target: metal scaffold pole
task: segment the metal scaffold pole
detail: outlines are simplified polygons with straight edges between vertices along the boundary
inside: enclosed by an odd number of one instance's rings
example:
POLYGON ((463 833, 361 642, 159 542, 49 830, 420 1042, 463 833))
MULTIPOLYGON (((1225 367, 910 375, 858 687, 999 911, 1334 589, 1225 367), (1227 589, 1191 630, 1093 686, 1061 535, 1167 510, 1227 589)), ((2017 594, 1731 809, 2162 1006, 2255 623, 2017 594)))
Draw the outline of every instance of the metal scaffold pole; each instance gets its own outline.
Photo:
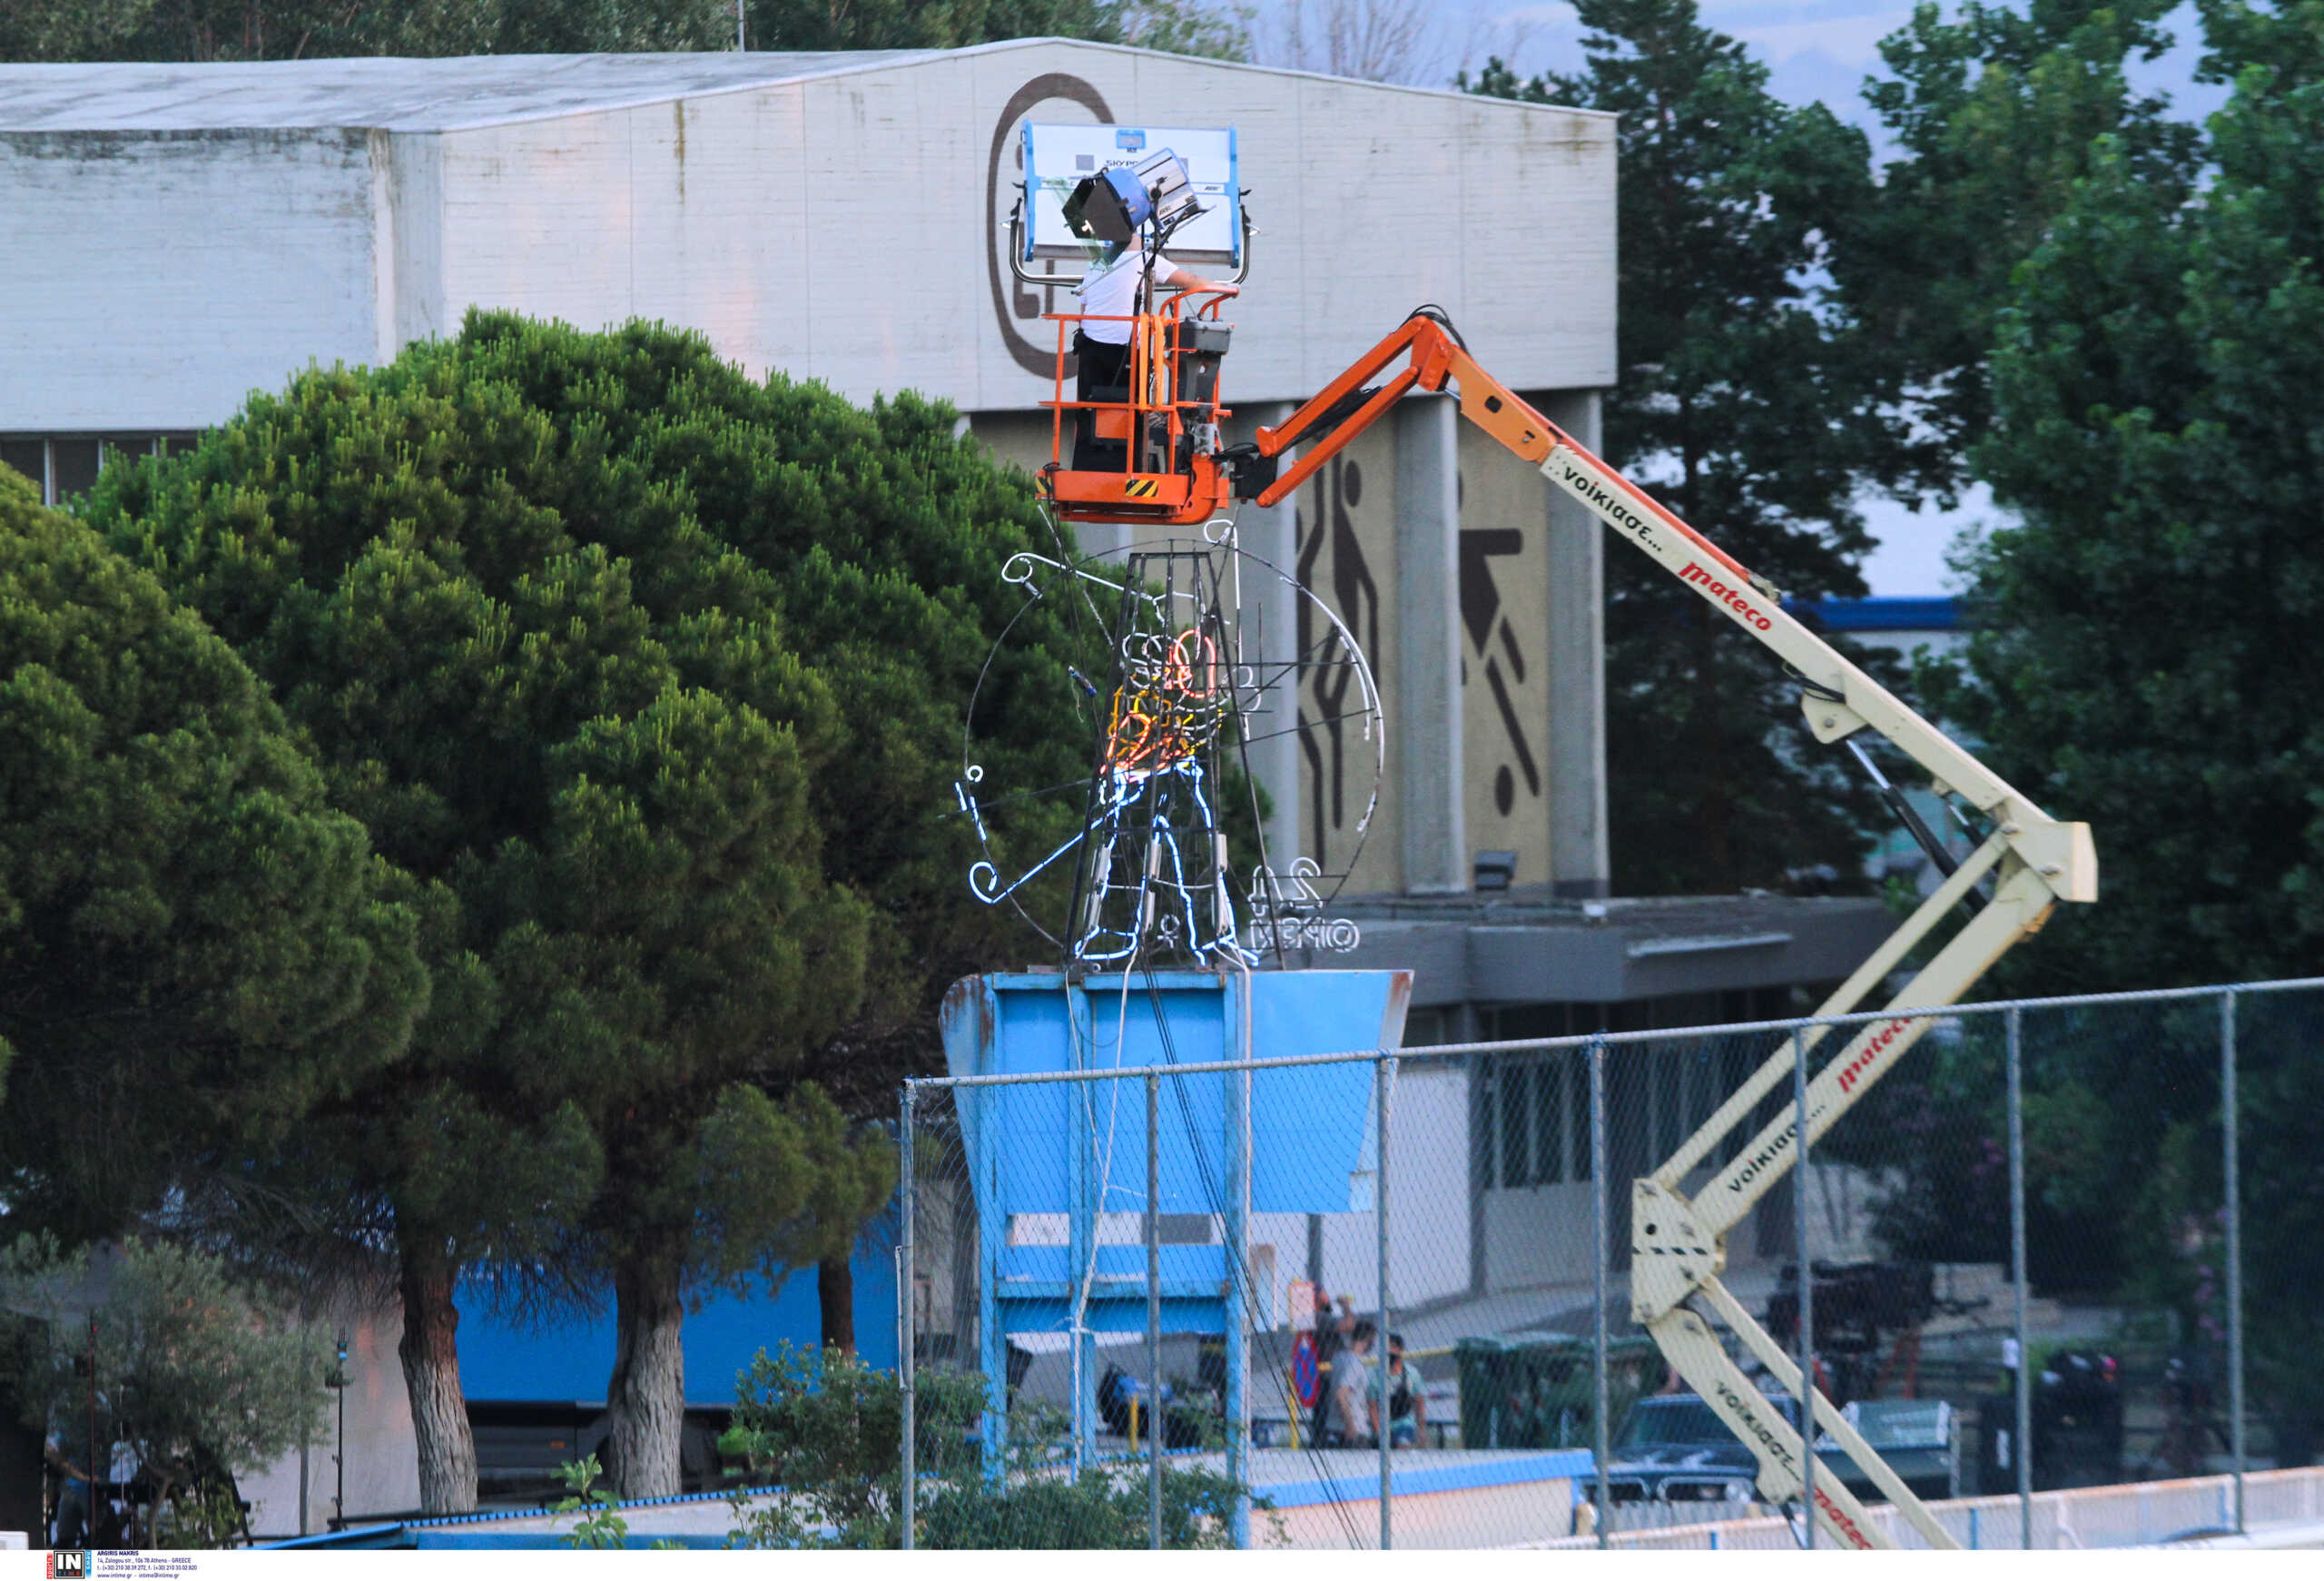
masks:
POLYGON ((2245 1481, 2247 1460, 2239 1141, 2240 1124, 2237 1063, 2237 994, 2231 988, 2223 994, 2221 1007, 2221 1089, 2226 1298, 2227 1305, 2230 1428, 2234 1485, 2234 1528, 2240 1533, 2246 1527, 2245 1481))
POLYGON ((898 1369, 901 1400, 900 1487, 899 1497, 900 1546, 908 1551, 915 1547, 916 1416, 915 1342, 913 1303, 916 1205, 914 1150, 915 1092, 909 1082, 901 1089, 899 1135, 900 1211, 897 1292, 898 1369))
POLYGON ((1166 1418, 1162 1405, 1160 1257, 1160 1196, 1158 1154, 1158 1076, 1149 1071, 1145 1079, 1147 1178, 1146 1252, 1147 1294, 1148 1478, 1149 1549, 1162 1548, 1163 1495, 1162 1461, 1166 1418))
POLYGON ((1800 1376, 1797 1406, 1802 1439, 1802 1546, 1811 1550, 1817 1546, 1815 1511, 1817 1464, 1815 1450, 1816 1431, 1813 1402, 1816 1392, 1814 1335, 1813 1278, 1809 1257, 1807 1052, 1802 1032, 1795 1028, 1792 1034, 1797 1154, 1794 1187, 1794 1213, 1796 1240, 1797 1349, 1800 1376))
POLYGON ((2014 1339, 2013 1457, 2020 1507, 2021 1549, 2033 1548, 2031 1405, 2031 1359, 2028 1312, 2028 1276, 2023 1107, 2022 1022, 2020 1010, 2013 1006, 2006 1013, 2006 1080, 2014 1339))
POLYGON ((1594 1420, 1593 1431, 1597 1546, 1602 1549, 1609 1546, 1610 1388, 1606 1307, 1610 1277, 1610 1203, 1608 1185, 1605 1062, 1607 1046, 1601 1031, 1589 1047, 1589 1114, 1593 1212, 1593 1313, 1594 1420))
POLYGON ((1391 1333, 1389 1197, 1389 1111, 1396 1060, 1384 1054, 1375 1062, 1375 1128, 1374 1194, 1377 1293, 1377 1332, 1374 1354, 1378 1369, 1379 1398, 1375 1433, 1378 1471, 1380 1549, 1385 1551, 1393 1546, 1390 1398, 1387 1371, 1391 1333))

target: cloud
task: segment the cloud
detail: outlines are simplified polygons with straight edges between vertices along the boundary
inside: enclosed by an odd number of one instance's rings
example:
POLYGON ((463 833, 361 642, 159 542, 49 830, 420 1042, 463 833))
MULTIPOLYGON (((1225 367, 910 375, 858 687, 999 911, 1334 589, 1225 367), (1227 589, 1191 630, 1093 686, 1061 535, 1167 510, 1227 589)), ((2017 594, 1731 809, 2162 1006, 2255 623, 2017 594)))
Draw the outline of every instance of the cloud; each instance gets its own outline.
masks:
MULTIPOLYGON (((1859 75, 1876 65, 1878 41, 1910 22, 1911 8, 1890 0, 1705 0, 1700 8, 1703 23, 1749 45, 1754 54, 1774 69, 1802 56, 1817 56, 1859 75)), ((1529 61, 1551 59, 1566 70, 1577 63, 1581 29, 1571 4, 1550 0, 1546 3, 1510 6, 1483 5, 1472 15, 1488 44, 1521 40, 1521 54, 1529 61)), ((1852 96, 1856 77, 1851 77, 1846 91, 1852 96)))
MULTIPOLYGON (((1779 66, 1796 56, 1815 54, 1861 72, 1878 64, 1877 44, 1911 20, 1910 8, 1884 6, 1877 9, 1856 8, 1856 15, 1823 16, 1807 20, 1742 20, 1706 15, 1710 24, 1749 45, 1770 64, 1779 66)), ((1761 5, 1735 8, 1760 14, 1770 9, 1761 5)))

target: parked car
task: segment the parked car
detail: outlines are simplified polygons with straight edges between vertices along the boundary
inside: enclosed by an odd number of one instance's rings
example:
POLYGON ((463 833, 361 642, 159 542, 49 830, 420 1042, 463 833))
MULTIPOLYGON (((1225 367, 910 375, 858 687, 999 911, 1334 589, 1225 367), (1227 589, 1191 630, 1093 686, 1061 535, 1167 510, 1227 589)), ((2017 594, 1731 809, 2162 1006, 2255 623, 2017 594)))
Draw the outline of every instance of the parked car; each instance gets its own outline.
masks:
MULTIPOLYGON (((1676 1393, 1638 1399, 1610 1444, 1607 1482, 1608 1498, 1616 1505, 1640 1502, 1744 1504, 1756 1500, 1757 1458, 1699 1395, 1676 1393)), ((1774 1401, 1787 1421, 1797 1422, 1796 1411, 1787 1398, 1774 1401)))
MULTIPOLYGON (((1611 1445, 1607 1489, 1611 1502, 1743 1503, 1757 1501, 1758 1460, 1699 1396, 1679 1393, 1640 1399, 1611 1445)), ((1943 1400, 1853 1401, 1843 1413, 1913 1492, 1926 1499, 1957 1496, 1960 1483, 1959 1427, 1956 1413, 1943 1400)), ((1879 1499, 1877 1488, 1827 1434, 1817 1441, 1818 1476, 1830 1476, 1863 1499, 1879 1499)), ((1797 1426, 1797 1408, 1789 1398, 1776 1394, 1769 1398, 1787 1421, 1797 1426)))

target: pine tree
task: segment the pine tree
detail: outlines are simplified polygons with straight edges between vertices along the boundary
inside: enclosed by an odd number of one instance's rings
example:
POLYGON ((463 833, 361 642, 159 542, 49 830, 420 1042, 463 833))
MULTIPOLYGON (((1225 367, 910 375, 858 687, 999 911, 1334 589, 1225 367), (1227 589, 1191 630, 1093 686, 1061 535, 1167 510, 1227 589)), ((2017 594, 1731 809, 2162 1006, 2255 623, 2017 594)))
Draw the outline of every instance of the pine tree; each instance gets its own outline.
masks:
POLYGON ((396 1064, 428 994, 409 883, 373 856, 360 824, 327 805, 324 783, 252 671, 192 613, 82 524, 42 508, 25 480, 0 467, 0 1056, 13 1052, 0 1121, 8 1226, 53 1230, 69 1242, 119 1234, 188 1176, 290 1139, 308 1113, 396 1064))
MULTIPOLYGON (((454 1293, 464 1269, 487 1265, 542 1299, 612 1285, 616 1329, 612 1471, 627 1494, 676 1490, 684 1301, 842 1254, 892 1185, 886 1145, 864 1139, 811 1080, 810 1063, 851 1026, 904 1023, 952 942, 995 924, 967 894, 971 831, 947 811, 962 709, 994 639, 1025 598, 1000 572, 1036 526, 1028 487, 952 434, 949 411, 907 400, 865 413, 814 385, 747 380, 697 337, 642 325, 600 335, 479 312, 454 342, 413 347, 384 370, 312 371, 251 406, 171 471, 102 481, 88 509, 248 656, 317 745, 335 796, 427 891, 437 1001, 408 1066, 347 1108, 348 1157, 392 1206, 407 1309, 404 1356, 432 1508, 474 1500, 458 1384, 454 1293)), ((1019 629, 1032 646, 987 687, 1028 776, 1078 762, 1055 738, 1067 706, 1066 633, 1041 609, 1019 629)))

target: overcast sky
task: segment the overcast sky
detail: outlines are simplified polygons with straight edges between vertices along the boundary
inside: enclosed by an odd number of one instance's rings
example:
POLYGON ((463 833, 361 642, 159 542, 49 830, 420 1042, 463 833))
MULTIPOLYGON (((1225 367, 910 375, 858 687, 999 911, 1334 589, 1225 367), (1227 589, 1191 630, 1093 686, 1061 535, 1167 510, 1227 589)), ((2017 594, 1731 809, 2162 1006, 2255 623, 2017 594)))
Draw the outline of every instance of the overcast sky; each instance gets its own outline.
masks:
MULTIPOLYGON (((1909 22, 1913 6, 1886 0, 1700 0, 1706 24, 1745 43, 1769 66, 1772 91, 1796 104, 1819 100, 1878 139, 1878 129, 1860 96, 1865 78, 1879 74, 1878 41, 1909 22)), ((1473 70, 1493 53, 1508 57, 1521 74, 1578 69, 1581 32, 1571 4, 1512 5, 1488 0, 1440 0, 1427 45, 1416 58, 1411 80, 1434 84, 1446 83, 1463 64, 1473 70)), ((1867 498, 1860 503, 1879 545, 1864 568, 1875 595, 1919 596, 1958 590, 1945 561, 1956 535, 1993 518, 1991 502, 1980 489, 1959 512, 1912 514, 1886 499, 1867 498)), ((2164 91, 2191 117, 2205 114, 2223 102, 2224 89, 2192 82, 2200 35, 2191 5, 2171 19, 2179 42, 2169 54, 2133 74, 2142 87, 2164 91)), ((1262 55, 1284 46, 1283 25, 1293 0, 1263 0, 1258 14, 1262 55)))

